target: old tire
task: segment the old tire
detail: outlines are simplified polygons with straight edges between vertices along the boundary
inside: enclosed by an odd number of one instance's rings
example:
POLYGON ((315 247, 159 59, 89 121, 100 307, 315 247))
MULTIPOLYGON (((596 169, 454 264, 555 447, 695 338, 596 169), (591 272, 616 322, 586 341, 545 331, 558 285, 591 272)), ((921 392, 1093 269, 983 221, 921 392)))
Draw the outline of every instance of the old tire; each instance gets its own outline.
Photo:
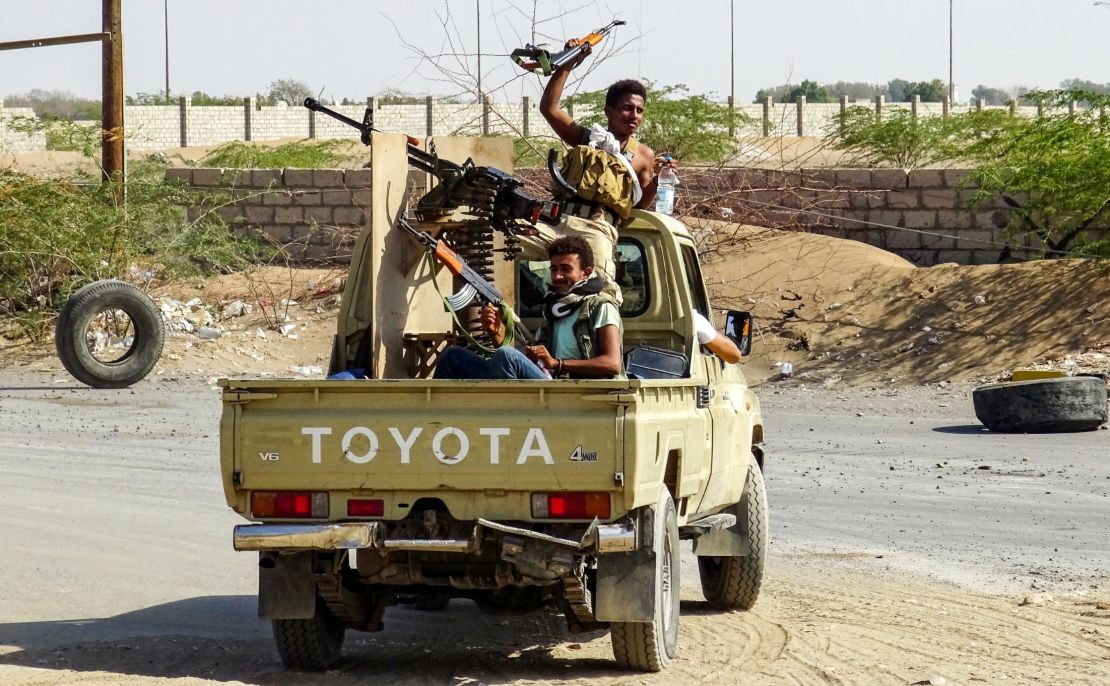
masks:
POLYGON ((705 598, 712 607, 725 610, 747 610, 752 608, 757 601, 761 588, 769 540, 769 514, 764 481, 758 464, 753 457, 749 464, 744 493, 741 500, 734 508, 738 523, 745 529, 750 545, 749 555, 721 557, 699 556, 698 561, 701 585, 705 598))
POLYGON ((1092 430, 1107 422, 1108 416, 1106 383, 1102 378, 1078 376, 993 384, 974 389, 973 402, 976 416, 990 431, 1036 433, 1069 432, 1092 430))
POLYGON ((655 510, 653 537, 656 569, 655 606, 654 617, 651 622, 615 622, 611 624, 611 639, 615 660, 622 668, 640 671, 660 671, 670 663, 677 653, 680 592, 680 560, 679 537, 675 507, 668 491, 664 489, 655 510))
POLYGON ((335 664, 340 658, 346 630, 345 626, 332 616, 321 602, 317 607, 315 618, 307 619, 272 619, 273 634, 282 663, 289 669, 324 670, 335 664))
POLYGON ((160 312, 151 299, 136 286, 115 280, 102 280, 87 285, 76 292, 67 300, 60 312, 55 333, 55 343, 58 356, 66 370, 79 381, 97 389, 127 387, 145 378, 159 360, 164 344, 164 327, 160 312), (106 361, 97 358, 90 344, 90 327, 100 314, 121 311, 127 315, 133 328, 130 344, 118 359, 106 361))

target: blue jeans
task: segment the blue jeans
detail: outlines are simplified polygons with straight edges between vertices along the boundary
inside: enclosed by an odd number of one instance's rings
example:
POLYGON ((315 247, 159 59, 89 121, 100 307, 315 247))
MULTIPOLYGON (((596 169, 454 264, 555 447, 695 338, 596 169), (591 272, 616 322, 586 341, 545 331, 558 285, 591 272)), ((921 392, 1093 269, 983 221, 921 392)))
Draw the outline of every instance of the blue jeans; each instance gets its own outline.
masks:
POLYGON ((488 361, 461 346, 452 346, 445 350, 435 369, 434 379, 529 379, 536 380, 547 379, 542 370, 522 353, 511 346, 505 346, 498 349, 488 361))

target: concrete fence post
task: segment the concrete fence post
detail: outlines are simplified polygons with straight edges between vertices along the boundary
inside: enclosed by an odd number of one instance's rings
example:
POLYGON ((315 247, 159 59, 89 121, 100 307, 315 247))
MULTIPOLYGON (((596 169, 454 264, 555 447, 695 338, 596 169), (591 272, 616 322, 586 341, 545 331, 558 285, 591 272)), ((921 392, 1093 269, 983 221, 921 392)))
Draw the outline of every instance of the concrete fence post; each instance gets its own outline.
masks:
POLYGON ((568 102, 566 106, 566 110, 569 116, 573 119, 574 117, 574 102, 568 102))
POLYGON ((1042 101, 1038 101, 1036 106, 1037 108, 1037 118, 1043 117, 1044 113, 1044 106, 1042 101))
POLYGON ((918 118, 920 109, 921 102, 921 98, 919 94, 914 94, 911 100, 911 114, 912 120, 916 122, 918 118))
POLYGON ((796 128, 798 137, 804 136, 804 126, 805 120, 804 116, 806 103, 807 100, 805 94, 798 96, 796 103, 797 113, 797 124, 796 128))
POLYGON ((882 120, 885 101, 885 95, 877 95, 874 102, 875 106, 876 121, 881 122, 882 120))
POLYGON ((483 96, 481 103, 482 110, 481 119, 481 126, 482 136, 489 136, 490 130, 490 124, 491 102, 489 96, 483 96))
POLYGON ((426 136, 434 136, 435 109, 436 101, 435 97, 427 96, 425 100, 426 130, 426 136))
POLYGON ((980 112, 984 110, 985 104, 985 99, 979 97, 976 101, 976 110, 980 112))
POLYGON ((727 100, 730 115, 729 118, 729 133, 730 137, 735 137, 736 133, 736 105, 734 97, 730 95, 727 100))
POLYGON ((942 108, 942 118, 948 118, 950 114, 951 103, 949 97, 946 95, 941 98, 942 108))
POLYGON ((188 111, 191 106, 191 97, 185 96, 181 96, 178 103, 179 111, 180 143, 181 147, 188 147, 188 111))
POLYGON ((370 111, 369 123, 373 126, 375 126, 376 117, 379 111, 379 107, 378 98, 375 96, 369 96, 366 100, 366 104, 370 111))
POLYGON ((530 129, 530 115, 532 100, 530 96, 524 96, 522 100, 522 129, 521 133, 524 138, 529 138, 531 134, 530 129))
POLYGON ((316 110, 308 110, 308 133, 307 137, 310 139, 316 139, 316 110))
POLYGON ((1017 108, 1018 106, 1017 101, 1012 99, 1008 102, 1009 112, 1010 116, 1017 116, 1017 108))
POLYGON ((763 108, 763 137, 769 137, 771 130, 771 119, 773 107, 773 98, 770 96, 766 96, 762 104, 763 108))
POLYGON ((1075 115, 1078 109, 1078 105, 1077 101, 1073 100, 1069 102, 1068 109, 1069 115, 1075 115))
POLYGON ((849 97, 846 95, 841 95, 839 99, 839 113, 840 115, 838 127, 841 135, 843 135, 845 131, 847 110, 849 105, 849 97))
POLYGON ((255 98, 251 97, 246 97, 243 101, 244 123, 244 140, 248 142, 252 140, 253 124, 252 126, 253 114, 255 107, 255 98))

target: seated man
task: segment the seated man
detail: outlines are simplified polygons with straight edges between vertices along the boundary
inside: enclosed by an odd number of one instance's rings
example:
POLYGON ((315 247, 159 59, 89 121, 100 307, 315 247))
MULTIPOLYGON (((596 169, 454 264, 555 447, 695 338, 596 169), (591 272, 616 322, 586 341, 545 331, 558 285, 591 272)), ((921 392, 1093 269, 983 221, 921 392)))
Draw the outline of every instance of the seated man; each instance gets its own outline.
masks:
POLYGON ((548 247, 552 283, 545 298, 544 322, 537 335, 536 345, 526 347, 523 353, 509 346, 502 346, 506 332, 499 311, 488 304, 482 312, 482 325, 499 347, 489 361, 460 346, 448 347, 437 365, 434 376, 438 379, 546 379, 549 375, 558 378, 609 378, 622 372, 621 345, 623 329, 618 309, 612 297, 602 291, 603 281, 594 274, 594 256, 584 238, 574 236, 556 239, 548 247))

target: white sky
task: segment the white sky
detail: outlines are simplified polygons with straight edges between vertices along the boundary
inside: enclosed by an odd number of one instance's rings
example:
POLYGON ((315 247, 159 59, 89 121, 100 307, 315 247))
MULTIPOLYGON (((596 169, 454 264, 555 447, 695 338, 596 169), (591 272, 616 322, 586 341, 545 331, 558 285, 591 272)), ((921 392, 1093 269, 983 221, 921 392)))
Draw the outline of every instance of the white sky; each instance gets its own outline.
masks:
MULTIPOLYGON (((400 36, 430 53, 453 52, 440 21, 450 7, 457 50, 471 54, 468 71, 475 73, 475 0, 410 0, 406 2, 361 0, 169 0, 170 87, 174 93, 253 94, 280 77, 300 79, 328 98, 363 98, 390 87, 418 93, 453 94, 462 88, 436 79, 437 73, 403 45, 400 36)), ((736 94, 741 101, 750 101, 758 88, 806 78, 822 82, 948 79, 948 0, 736 0, 736 94)), ((599 90, 618 78, 644 77, 662 84, 684 83, 697 93, 729 94, 729 0, 610 0, 606 2, 477 0, 481 7, 484 85, 500 100, 538 94, 542 85, 536 78, 515 78, 522 73, 505 55, 529 37, 533 7, 551 44, 589 32, 616 16, 628 21, 606 45, 621 48, 584 78, 583 88, 599 90)), ((1056 87, 1066 77, 1110 83, 1110 9, 1094 6, 1093 0, 955 0, 955 75, 963 100, 976 85, 1056 87)), ((96 43, 0 52, 0 97, 36 88, 68 90, 85 97, 100 98, 100 46, 96 43)), ((101 0, 0 0, 0 42, 100 31, 101 0)), ((165 87, 164 0, 124 0, 125 92, 160 91, 165 87)))

